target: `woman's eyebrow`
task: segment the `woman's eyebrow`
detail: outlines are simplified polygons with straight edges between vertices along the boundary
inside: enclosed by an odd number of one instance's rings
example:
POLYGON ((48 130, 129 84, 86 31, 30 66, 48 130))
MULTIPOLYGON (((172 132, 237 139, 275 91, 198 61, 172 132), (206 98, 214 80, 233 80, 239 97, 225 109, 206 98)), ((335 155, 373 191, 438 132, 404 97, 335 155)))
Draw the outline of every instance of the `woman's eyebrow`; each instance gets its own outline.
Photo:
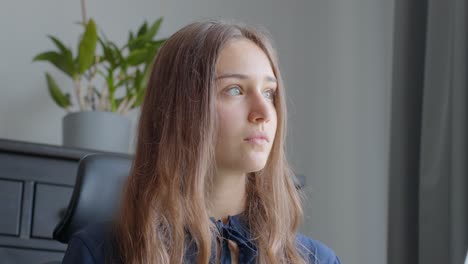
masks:
MULTIPOLYGON (((233 78, 245 80, 243 79, 249 79, 249 77, 248 76, 244 74, 232 73, 226 73, 228 74, 223 74, 217 77, 216 80, 224 79, 225 78, 233 78)), ((277 83, 277 79, 275 77, 271 76, 267 76, 266 75, 265 80, 269 82, 277 83)))

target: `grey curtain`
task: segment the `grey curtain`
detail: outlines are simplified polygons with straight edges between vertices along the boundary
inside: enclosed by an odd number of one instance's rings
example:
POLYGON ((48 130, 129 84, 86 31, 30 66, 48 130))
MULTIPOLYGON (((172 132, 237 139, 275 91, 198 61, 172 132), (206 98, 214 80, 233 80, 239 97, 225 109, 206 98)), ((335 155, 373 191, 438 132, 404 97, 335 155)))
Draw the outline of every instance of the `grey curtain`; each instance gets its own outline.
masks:
POLYGON ((388 264, 438 263, 457 264, 463 263, 468 249, 468 110, 468 0, 395 0, 395 17, 391 135, 388 249, 388 264))

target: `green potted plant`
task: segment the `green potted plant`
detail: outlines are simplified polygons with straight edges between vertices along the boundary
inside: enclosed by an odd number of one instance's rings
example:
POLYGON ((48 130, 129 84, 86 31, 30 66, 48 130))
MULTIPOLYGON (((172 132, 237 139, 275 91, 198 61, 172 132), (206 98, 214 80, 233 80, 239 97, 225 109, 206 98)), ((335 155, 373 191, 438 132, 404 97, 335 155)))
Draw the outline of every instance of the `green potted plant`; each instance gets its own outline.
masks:
POLYGON ((119 46, 105 36, 97 27, 93 19, 86 19, 84 0, 82 0, 82 10, 83 20, 80 24, 84 27, 84 32, 79 39, 76 54, 55 36, 48 36, 55 45, 57 50, 44 52, 35 56, 33 61, 44 61, 49 62, 71 79, 72 92, 65 92, 59 86, 51 74, 45 73, 48 90, 53 101, 67 112, 62 121, 64 146, 94 149, 118 152, 128 152, 131 122, 129 118, 125 116, 129 111, 140 106, 146 87, 152 62, 160 46, 164 43, 165 39, 154 39, 162 22, 162 17, 150 24, 145 21, 136 32, 129 31, 127 42, 119 46))

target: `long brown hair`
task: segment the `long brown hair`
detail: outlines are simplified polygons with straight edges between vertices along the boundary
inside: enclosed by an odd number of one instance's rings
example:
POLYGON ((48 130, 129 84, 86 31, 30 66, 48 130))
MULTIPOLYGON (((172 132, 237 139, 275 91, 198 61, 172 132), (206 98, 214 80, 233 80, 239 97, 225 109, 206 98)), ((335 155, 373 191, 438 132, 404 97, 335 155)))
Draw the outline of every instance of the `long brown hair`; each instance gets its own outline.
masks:
POLYGON ((216 232, 208 214, 211 184, 215 167, 214 147, 216 143, 216 118, 215 69, 219 53, 228 41, 241 38, 249 39, 261 48, 269 58, 278 83, 277 95, 274 102, 277 111, 278 125, 272 149, 265 168, 247 175, 247 201, 245 215, 252 237, 259 248, 257 263, 304 263, 303 258, 296 248, 295 236, 302 218, 302 210, 298 193, 294 185, 284 150, 286 119, 286 108, 283 84, 278 66, 277 56, 267 35, 259 30, 245 25, 220 21, 195 22, 183 28, 170 37, 161 48, 155 60, 140 115, 137 146, 131 173, 125 188, 120 214, 116 222, 116 249, 123 263, 182 263, 188 243, 195 243, 198 263, 208 263, 211 253, 211 244, 216 232))

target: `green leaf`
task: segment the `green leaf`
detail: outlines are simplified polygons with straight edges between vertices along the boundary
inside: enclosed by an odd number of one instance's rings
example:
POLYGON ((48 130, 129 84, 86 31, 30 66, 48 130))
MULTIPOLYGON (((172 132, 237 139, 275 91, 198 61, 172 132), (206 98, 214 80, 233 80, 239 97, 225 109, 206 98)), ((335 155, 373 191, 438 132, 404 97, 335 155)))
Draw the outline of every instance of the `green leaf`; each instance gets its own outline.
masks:
POLYGON ((130 53, 126 60, 127 64, 131 66, 136 66, 146 61, 148 53, 148 51, 143 49, 144 50, 135 50, 130 53))
POLYGON ((85 32, 83 36, 79 45, 79 53, 77 59, 77 65, 78 73, 82 74, 92 66, 94 62, 95 54, 98 39, 95 22, 91 18, 86 26, 85 32))
POLYGON ((140 88, 141 90, 141 82, 143 78, 143 75, 139 69, 137 68, 136 72, 135 70, 134 83, 134 88, 138 91, 140 88))
POLYGON ((63 54, 53 51, 49 51, 47 52, 41 53, 34 57, 32 61, 48 61, 72 78, 76 75, 75 70, 73 63, 73 60, 68 53, 63 54))
POLYGON ((161 40, 157 40, 149 42, 151 46, 156 47, 154 48, 158 48, 168 39, 159 39, 161 40))
POLYGON ((137 92, 137 98, 135 102, 131 108, 134 108, 139 106, 142 104, 147 86, 150 78, 152 66, 151 64, 147 64, 145 69, 138 86, 136 86, 137 92))
POLYGON ((146 89, 146 87, 142 86, 141 87, 137 92, 137 98, 131 108, 133 108, 137 107, 141 105, 143 101, 146 89))
POLYGON ((137 33, 137 37, 138 36, 144 35, 147 31, 148 27, 146 20, 139 29, 137 33))
POLYGON ((161 39, 163 40, 153 41, 151 43, 151 48, 149 48, 149 50, 146 62, 149 63, 151 63, 156 55, 159 49, 166 40, 167 39, 161 39))
POLYGON ((110 62, 109 63, 111 68, 115 68, 116 64, 116 60, 115 59, 111 48, 105 41, 100 38, 98 38, 99 43, 100 43, 103 50, 104 55, 103 56, 104 61, 110 62))
POLYGON ((49 73, 46 73, 46 78, 49 92, 52 98, 58 106, 62 107, 63 108, 67 108, 71 106, 70 95, 68 94, 63 94, 61 90, 55 81, 49 73))
POLYGON ((62 53, 64 53, 70 50, 67 48, 66 47, 62 42, 53 36, 49 35, 48 36, 54 43, 59 49, 62 53))
POLYGON ((59 40, 53 36, 49 35, 48 37, 51 39, 61 52, 65 61, 65 64, 69 75, 72 77, 75 75, 75 71, 73 63, 73 56, 72 51, 68 48, 59 40))
POLYGON ((161 17, 153 23, 153 24, 149 29, 146 34, 145 34, 148 40, 154 39, 153 38, 157 33, 163 20, 163 18, 161 17))
POLYGON ((147 43, 150 42, 157 33, 162 22, 162 18, 160 18, 152 24, 152 26, 148 29, 146 33, 142 35, 140 35, 130 41, 129 41, 127 45, 130 50, 131 51, 144 48, 147 43))
POLYGON ((126 46, 128 46, 129 50, 132 51, 134 50, 143 48, 146 42, 147 42, 146 37, 147 36, 143 35, 135 38, 130 41, 129 42, 126 46))
POLYGON ((122 67, 120 68, 126 69, 127 67, 126 60, 125 60, 121 51, 114 43, 109 41, 108 44, 111 49, 112 52, 115 59, 115 61, 116 65, 122 67))

